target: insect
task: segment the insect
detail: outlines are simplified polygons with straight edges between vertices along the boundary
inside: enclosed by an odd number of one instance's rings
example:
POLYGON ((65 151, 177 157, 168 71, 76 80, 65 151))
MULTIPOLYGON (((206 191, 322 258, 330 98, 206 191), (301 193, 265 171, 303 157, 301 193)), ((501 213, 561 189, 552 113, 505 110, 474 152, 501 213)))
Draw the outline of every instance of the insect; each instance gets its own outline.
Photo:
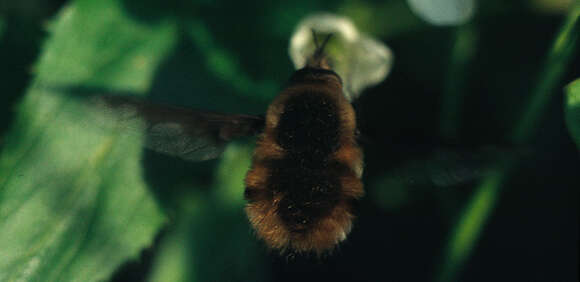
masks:
POLYGON ((355 112, 351 103, 364 88, 383 80, 389 71, 392 55, 385 45, 358 33, 349 20, 331 15, 317 15, 303 20, 291 42, 291 53, 298 70, 292 74, 286 86, 269 105, 265 116, 214 113, 160 105, 118 96, 99 97, 95 101, 122 120, 139 119, 146 133, 146 147, 191 161, 209 160, 218 157, 229 142, 243 136, 258 136, 252 164, 245 178, 246 215, 257 234, 270 248, 282 251, 322 254, 332 250, 347 237, 353 225, 353 203, 362 197, 364 193, 361 177, 363 173, 363 152, 357 141, 357 124, 355 112), (327 46, 335 37, 346 42, 346 51, 337 55, 328 55, 327 46), (324 34, 322 41, 318 40, 317 32, 324 34))
POLYGON ((245 197, 248 201, 246 211, 251 223, 259 235, 271 246, 278 249, 290 248, 299 251, 321 251, 330 249, 339 242, 345 239, 351 228, 353 218, 351 204, 364 194, 361 180, 363 165, 363 155, 356 139, 356 121, 353 107, 343 94, 341 78, 331 70, 323 52, 328 36, 325 42, 318 46, 306 66, 293 74, 288 85, 269 106, 266 116, 265 128, 258 141, 251 170, 247 173, 245 197))
MULTIPOLYGON (((355 29, 349 21, 332 15, 316 15, 305 20, 297 30, 298 37, 308 37, 306 43, 297 43, 305 54, 298 56, 300 67, 290 78, 286 86, 269 105, 265 116, 215 113, 154 104, 121 96, 100 96, 93 101, 101 108, 117 117, 116 123, 137 120, 139 125, 144 126, 146 135, 146 148, 193 161, 209 160, 218 157, 229 142, 239 137, 258 135, 253 161, 245 179, 246 214, 257 234, 271 248, 283 251, 312 252, 319 254, 329 251, 346 238, 351 229, 353 218, 352 203, 364 195, 361 179, 363 168, 363 153, 357 142, 357 127, 355 113, 350 100, 363 86, 352 83, 353 79, 345 79, 335 72, 332 65, 340 66, 341 56, 330 57, 325 49, 331 40, 345 40, 356 41, 352 33, 355 29), (346 35, 342 26, 347 23, 346 35)), ((384 65, 385 61, 379 60, 373 64, 384 65)), ((384 45, 372 42, 380 48, 384 45)), ((384 46, 381 52, 389 51, 384 46)))

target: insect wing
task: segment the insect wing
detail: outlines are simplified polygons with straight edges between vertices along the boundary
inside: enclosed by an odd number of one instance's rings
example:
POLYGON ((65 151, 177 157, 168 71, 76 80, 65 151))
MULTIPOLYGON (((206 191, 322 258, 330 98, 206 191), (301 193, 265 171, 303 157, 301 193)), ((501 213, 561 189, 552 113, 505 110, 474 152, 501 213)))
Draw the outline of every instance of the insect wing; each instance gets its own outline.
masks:
POLYGON ((253 136, 260 133, 264 124, 264 118, 259 116, 236 114, 227 114, 199 111, 171 106, 159 105, 131 98, 116 96, 98 96, 91 99, 94 106, 98 111, 106 113, 110 124, 112 116, 112 121, 123 134, 136 134, 145 131, 145 147, 163 153, 191 161, 202 161, 219 157, 227 143, 237 138, 247 136, 253 136))
POLYGON ((497 169, 502 162, 515 158, 522 157, 523 153, 512 149, 505 149, 494 147, 483 147, 483 148, 468 150, 458 150, 444 149, 436 150, 425 158, 411 160, 406 162, 392 171, 390 175, 392 179, 409 185, 444 187, 465 184, 481 178, 497 169))

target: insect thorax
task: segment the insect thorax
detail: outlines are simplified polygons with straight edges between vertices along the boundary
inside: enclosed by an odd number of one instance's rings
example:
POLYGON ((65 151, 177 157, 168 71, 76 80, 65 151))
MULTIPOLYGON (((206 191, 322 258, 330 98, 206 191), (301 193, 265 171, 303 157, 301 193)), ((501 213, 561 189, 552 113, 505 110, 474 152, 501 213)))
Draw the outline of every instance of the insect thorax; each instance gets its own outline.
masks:
POLYGON ((282 114, 280 115, 275 139, 279 146, 286 151, 286 160, 295 162, 299 165, 307 166, 313 168, 323 166, 328 158, 339 146, 340 124, 340 119, 337 108, 336 102, 331 99, 325 93, 307 92, 289 98, 286 102, 282 114))

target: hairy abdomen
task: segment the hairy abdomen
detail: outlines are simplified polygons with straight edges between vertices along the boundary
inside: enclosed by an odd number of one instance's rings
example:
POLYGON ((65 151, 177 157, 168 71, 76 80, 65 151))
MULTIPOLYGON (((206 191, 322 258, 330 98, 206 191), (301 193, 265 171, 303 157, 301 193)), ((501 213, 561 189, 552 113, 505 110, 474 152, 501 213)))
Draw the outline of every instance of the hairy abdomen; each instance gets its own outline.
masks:
POLYGON ((346 237, 351 228, 352 214, 352 202, 363 195, 363 188, 360 179, 362 171, 362 153, 355 141, 355 124, 353 108, 342 96, 303 85, 300 89, 289 89, 271 104, 266 117, 266 128, 258 141, 251 170, 247 173, 245 197, 248 201, 246 211, 251 222, 259 236, 263 238, 270 247, 284 250, 313 251, 319 254, 332 248, 346 237))

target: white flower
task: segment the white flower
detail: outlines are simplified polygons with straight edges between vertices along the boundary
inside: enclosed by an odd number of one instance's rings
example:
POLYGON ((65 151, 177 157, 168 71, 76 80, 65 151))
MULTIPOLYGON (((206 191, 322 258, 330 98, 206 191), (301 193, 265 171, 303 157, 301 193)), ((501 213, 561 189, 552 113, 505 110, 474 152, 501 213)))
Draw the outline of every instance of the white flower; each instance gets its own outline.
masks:
POLYGON ((297 70, 304 67, 307 60, 315 52, 315 45, 312 30, 316 33, 317 37, 323 38, 329 34, 333 34, 325 50, 326 55, 333 70, 342 78, 345 95, 348 99, 352 100, 359 96, 363 89, 379 83, 385 79, 393 65, 393 55, 390 49, 383 43, 359 32, 349 19, 332 14, 323 13, 309 16, 300 22, 290 40, 289 54, 297 70))

